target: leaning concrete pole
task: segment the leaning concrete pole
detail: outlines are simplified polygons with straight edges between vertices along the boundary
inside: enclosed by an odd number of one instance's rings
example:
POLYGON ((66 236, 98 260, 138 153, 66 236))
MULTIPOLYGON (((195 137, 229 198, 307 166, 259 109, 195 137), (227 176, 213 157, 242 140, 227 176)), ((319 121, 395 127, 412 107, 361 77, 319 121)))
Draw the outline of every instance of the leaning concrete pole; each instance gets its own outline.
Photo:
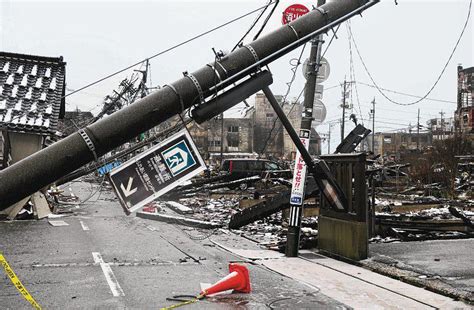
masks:
POLYGON ((0 172, 0 210, 5 209, 14 203, 50 184, 69 173, 94 160, 138 135, 186 109, 202 102, 207 97, 253 72, 310 40, 313 36, 327 31, 337 22, 341 22, 377 3, 380 0, 334 0, 325 5, 249 44, 241 47, 218 61, 213 62, 165 87, 145 97, 126 108, 119 111, 16 163, 0 172))

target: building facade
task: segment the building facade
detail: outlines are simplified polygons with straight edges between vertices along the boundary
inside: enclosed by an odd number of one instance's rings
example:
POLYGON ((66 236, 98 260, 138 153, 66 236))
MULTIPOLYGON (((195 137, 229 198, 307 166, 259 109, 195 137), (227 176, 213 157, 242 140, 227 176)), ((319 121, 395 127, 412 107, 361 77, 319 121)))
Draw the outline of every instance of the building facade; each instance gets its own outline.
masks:
POLYGON ((392 156, 395 158, 399 158, 401 153, 409 151, 422 150, 427 148, 431 146, 433 141, 433 137, 430 132, 426 132, 418 134, 416 133, 410 133, 396 132, 394 133, 376 133, 375 136, 374 146, 375 148, 375 154, 380 154, 383 156, 392 156))
POLYGON ((454 116, 449 118, 438 118, 430 119, 427 123, 427 125, 433 136, 433 139, 438 140, 443 140, 448 138, 454 134, 455 132, 455 120, 454 116))
POLYGON ((458 66, 458 88, 457 109, 455 115, 456 130, 461 133, 466 134, 472 138, 474 137, 474 71, 474 67, 464 69, 462 66, 458 66))

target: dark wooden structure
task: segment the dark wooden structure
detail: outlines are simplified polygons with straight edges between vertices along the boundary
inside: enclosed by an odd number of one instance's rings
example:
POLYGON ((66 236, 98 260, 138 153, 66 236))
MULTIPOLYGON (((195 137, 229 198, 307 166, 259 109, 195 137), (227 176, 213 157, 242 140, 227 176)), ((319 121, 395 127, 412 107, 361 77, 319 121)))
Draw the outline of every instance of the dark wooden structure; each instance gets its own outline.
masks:
POLYGON ((348 205, 347 212, 337 212, 330 209, 328 203, 322 197, 319 221, 319 249, 326 252, 351 259, 358 260, 364 259, 368 257, 368 214, 366 168, 366 157, 365 153, 355 153, 351 154, 337 154, 320 156, 326 162, 335 178, 346 196, 348 205))

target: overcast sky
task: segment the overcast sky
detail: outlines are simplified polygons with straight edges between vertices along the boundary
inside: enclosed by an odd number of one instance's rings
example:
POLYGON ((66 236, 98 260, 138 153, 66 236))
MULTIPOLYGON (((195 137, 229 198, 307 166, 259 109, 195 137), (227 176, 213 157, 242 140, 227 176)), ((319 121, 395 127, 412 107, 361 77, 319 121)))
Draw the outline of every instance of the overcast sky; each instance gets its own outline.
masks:
MULTIPOLYGON (((67 64, 67 89, 76 89, 156 53, 233 18, 266 4, 267 0, 173 1, 161 0, 149 1, 22 1, 0 0, 0 50, 4 51, 49 56, 63 56, 67 64)), ((382 0, 380 4, 366 11, 362 17, 352 18, 352 30, 362 56, 375 80, 381 87, 415 95, 424 95, 434 82, 442 69, 460 33, 468 12, 469 0, 398 0, 399 5, 395 5, 393 0, 382 0)), ((376 131, 390 131, 416 124, 417 109, 421 109, 421 120, 424 125, 428 119, 438 117, 441 111, 446 112, 445 117, 451 117, 456 107, 456 95, 457 65, 461 63, 465 67, 474 66, 474 33, 472 19, 447 70, 430 97, 454 102, 444 103, 426 100, 416 105, 406 107, 394 105, 380 95, 374 88, 358 85, 360 108, 353 90, 354 113, 361 114, 367 127, 370 103, 375 96, 377 104, 376 131)), ((255 14, 151 61, 151 80, 154 85, 162 85, 177 80, 183 71, 194 71, 213 59, 212 46, 218 50, 230 50, 255 20, 255 14)), ((331 75, 324 84, 326 88, 323 101, 327 109, 326 123, 317 128, 322 135, 328 132, 328 123, 341 118, 341 87, 334 87, 350 77, 350 63, 348 35, 346 25, 342 25, 326 56, 331 66, 331 75)), ((111 92, 129 71, 67 98, 69 110, 77 108, 95 113, 99 111, 104 96, 111 92)), ((298 50, 270 65, 274 76, 274 83, 271 87, 275 94, 284 94, 291 75, 289 60, 300 55, 298 50)), ((265 31, 270 31, 281 26, 281 12, 291 4, 299 2, 311 8, 312 1, 296 1, 282 0, 265 31)), ((356 53, 353 48, 354 69, 357 81, 372 84, 356 53)), ((304 85, 304 79, 299 68, 289 98, 298 96, 304 85)), ((333 150, 340 140, 340 124, 333 123, 331 147, 333 150)), ((387 93, 392 99, 410 103, 414 98, 387 93)), ((353 126, 348 120, 346 134, 353 126)), ((303 58, 309 55, 308 47, 303 58)), ((326 38, 326 45, 330 38, 330 34, 326 38)))

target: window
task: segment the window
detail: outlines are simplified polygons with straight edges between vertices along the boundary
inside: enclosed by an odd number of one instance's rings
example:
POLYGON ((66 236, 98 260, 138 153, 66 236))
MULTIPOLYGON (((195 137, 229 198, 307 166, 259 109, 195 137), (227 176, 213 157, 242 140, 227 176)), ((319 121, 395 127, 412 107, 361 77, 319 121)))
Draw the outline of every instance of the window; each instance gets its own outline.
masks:
POLYGON ((239 132, 239 127, 237 126, 229 126, 228 128, 228 132, 232 132, 236 133, 239 132))
POLYGON ((273 118, 274 116, 274 114, 272 113, 266 113, 266 117, 269 118, 273 118))
POLYGON ((265 162, 265 170, 280 170, 280 168, 276 163, 270 162, 265 162))
POLYGON ((211 147, 219 147, 221 144, 222 143, 218 140, 212 141, 214 140, 209 140, 208 142, 208 146, 211 147))
POLYGON ((239 147, 239 141, 237 140, 228 140, 228 147, 239 147))
POLYGON ((245 161, 233 161, 233 165, 232 166, 234 171, 243 171, 247 170, 247 162, 245 161))
POLYGON ((261 161, 249 161, 249 170, 256 171, 260 171, 264 170, 263 167, 263 162, 261 161))

